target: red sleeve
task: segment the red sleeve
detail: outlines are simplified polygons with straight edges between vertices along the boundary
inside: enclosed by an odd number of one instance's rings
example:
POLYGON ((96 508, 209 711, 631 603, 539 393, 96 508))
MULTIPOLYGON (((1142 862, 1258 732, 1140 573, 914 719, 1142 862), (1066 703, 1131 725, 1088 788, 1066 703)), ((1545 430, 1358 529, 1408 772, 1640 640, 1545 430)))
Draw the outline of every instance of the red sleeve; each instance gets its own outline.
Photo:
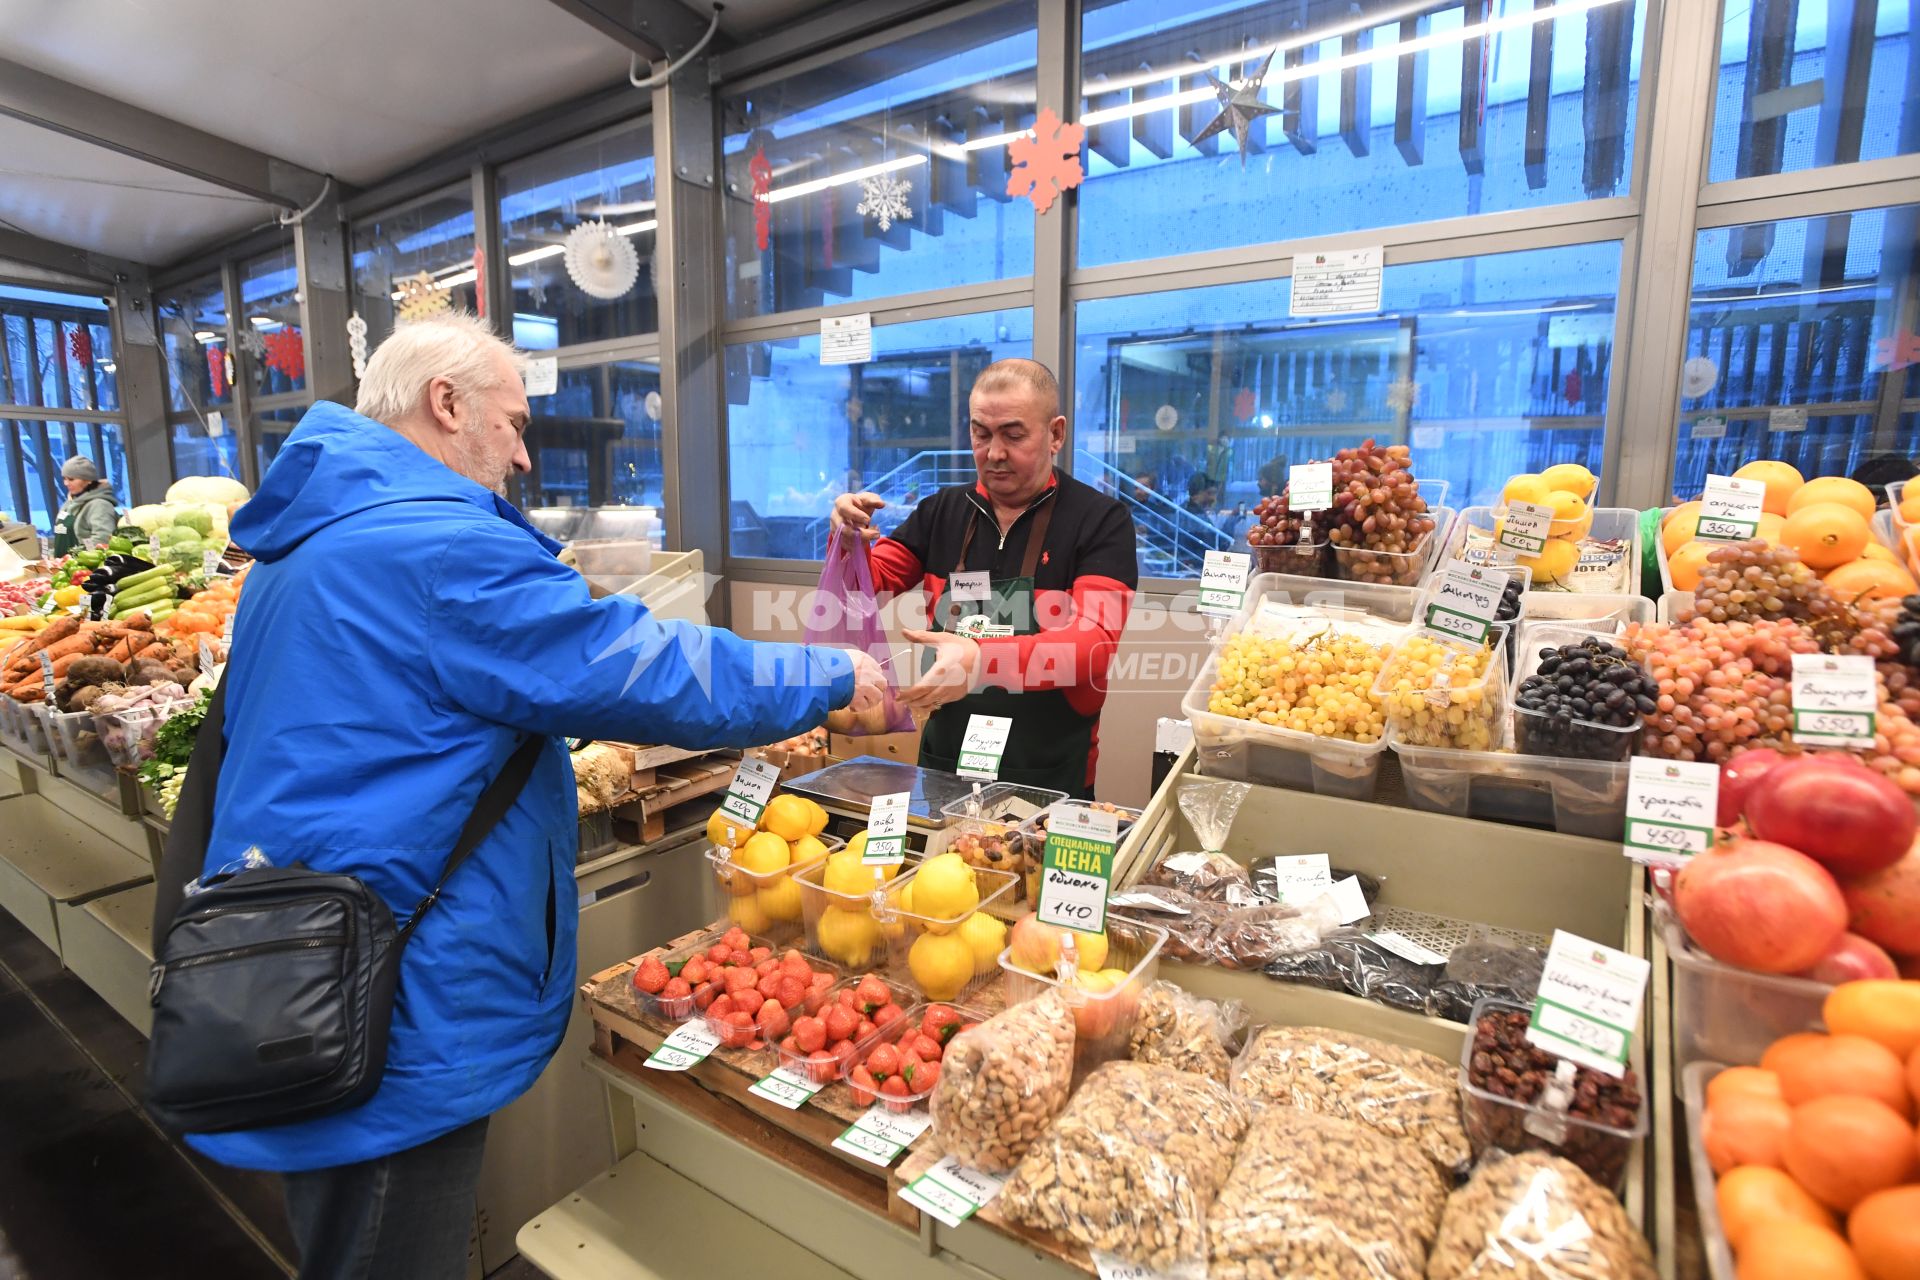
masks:
POLYGON ((876 593, 886 592, 897 594, 919 585, 923 570, 921 559, 902 543, 890 538, 882 537, 870 545, 870 563, 872 568, 876 593))
POLYGON ((1105 699, 1107 670, 1125 626, 1133 589, 1112 578, 1090 574, 1076 578, 1070 591, 1045 591, 1034 593, 1036 635, 980 640, 980 659, 975 687, 1018 691, 1062 690, 1075 711, 1088 716, 1097 714, 1105 699))

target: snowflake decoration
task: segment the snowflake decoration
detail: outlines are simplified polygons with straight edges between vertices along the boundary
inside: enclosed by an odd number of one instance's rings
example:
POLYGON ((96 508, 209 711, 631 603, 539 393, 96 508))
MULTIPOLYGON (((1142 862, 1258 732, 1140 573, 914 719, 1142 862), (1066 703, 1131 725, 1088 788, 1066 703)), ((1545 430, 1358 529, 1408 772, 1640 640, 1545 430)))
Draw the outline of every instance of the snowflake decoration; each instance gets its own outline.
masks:
POLYGON ((351 315, 346 325, 349 351, 356 380, 364 378, 368 354, 367 334, 368 328, 366 321, 356 312, 351 315))
POLYGON ((239 329, 236 340, 237 347, 257 360, 265 357, 265 341, 259 329, 250 325, 239 329))
POLYGON ((1349 402, 1349 395, 1341 388, 1336 387, 1328 391, 1324 399, 1325 408, 1330 413, 1338 414, 1343 412, 1347 409, 1349 402))
POLYGON ((395 282, 401 295, 396 307, 397 319, 401 322, 410 322, 444 314, 451 310, 451 302, 446 292, 437 287, 431 275, 423 270, 414 276, 401 279, 395 282))
POLYGON ((1386 398, 1388 406, 1397 412, 1410 412, 1417 404, 1419 397, 1419 386, 1410 379, 1403 377, 1394 381, 1387 389, 1386 398))
POLYGON ((638 277, 639 257, 631 242, 603 219, 579 224, 568 234, 564 243, 564 258, 567 271, 574 284, 589 296, 604 300, 618 299, 632 290, 638 277))
POLYGON ((288 326, 268 334, 264 339, 265 359, 268 368, 280 372, 290 380, 298 380, 304 375, 304 346, 300 329, 288 326))
POLYGON ((897 179, 887 173, 861 180, 862 199, 856 207, 856 212, 862 215, 875 217, 880 232, 888 232, 895 221, 904 221, 913 217, 909 201, 911 183, 904 179, 897 179))
POLYGON ((1084 175, 1080 154, 1085 134, 1084 125, 1065 123, 1048 107, 1039 113, 1031 137, 1023 136, 1008 143, 1009 158, 1015 166, 1008 179, 1006 190, 1009 196, 1025 196, 1033 202, 1038 213, 1045 214, 1052 206, 1057 195, 1080 185, 1084 175))

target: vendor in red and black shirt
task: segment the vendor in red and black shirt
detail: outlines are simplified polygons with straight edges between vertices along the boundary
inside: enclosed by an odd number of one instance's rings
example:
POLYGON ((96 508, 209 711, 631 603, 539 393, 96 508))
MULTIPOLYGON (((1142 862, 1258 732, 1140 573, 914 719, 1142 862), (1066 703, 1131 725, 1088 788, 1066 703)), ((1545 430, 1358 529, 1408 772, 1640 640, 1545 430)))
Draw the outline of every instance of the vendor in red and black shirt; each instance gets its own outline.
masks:
POLYGON ((926 675, 900 695, 917 713, 932 712, 923 732, 919 763, 930 769, 954 771, 969 718, 976 714, 1013 718, 998 777, 1003 780, 1051 788, 1091 800, 1107 669, 1120 637, 1137 580, 1135 530, 1127 507, 1054 466, 1066 434, 1057 381, 1043 364, 1022 358, 997 361, 977 377, 969 398, 969 426, 978 482, 942 490, 917 506, 893 537, 879 537, 870 516, 886 504, 874 493, 843 494, 834 504, 833 525, 871 540, 876 590, 896 593, 922 584, 931 603, 928 631, 905 632, 912 642, 935 647, 926 675))

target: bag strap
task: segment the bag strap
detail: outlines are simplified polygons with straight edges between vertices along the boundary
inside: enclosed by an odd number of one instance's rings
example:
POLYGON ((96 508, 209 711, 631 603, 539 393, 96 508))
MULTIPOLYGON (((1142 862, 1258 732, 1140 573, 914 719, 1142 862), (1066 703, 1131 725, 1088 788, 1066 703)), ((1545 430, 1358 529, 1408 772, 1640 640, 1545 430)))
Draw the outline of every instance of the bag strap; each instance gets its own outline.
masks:
POLYGON ((449 879, 486 838, 514 805, 537 764, 546 743, 538 734, 525 739, 482 793, 462 829, 447 863, 434 887, 415 908, 406 924, 399 930, 395 948, 403 946, 428 910, 435 904, 449 879))

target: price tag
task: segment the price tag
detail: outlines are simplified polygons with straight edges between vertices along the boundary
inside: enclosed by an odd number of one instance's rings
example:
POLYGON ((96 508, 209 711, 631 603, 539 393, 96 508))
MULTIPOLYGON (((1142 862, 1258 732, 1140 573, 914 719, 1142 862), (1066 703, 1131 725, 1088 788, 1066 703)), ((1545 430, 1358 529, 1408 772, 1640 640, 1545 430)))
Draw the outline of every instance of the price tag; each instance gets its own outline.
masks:
POLYGON ((1808 413, 1804 406, 1786 406, 1772 409, 1769 413, 1767 431, 1772 432, 1795 433, 1806 431, 1808 423, 1808 413))
POLYGON ((1331 896, 1340 924, 1351 924, 1370 915, 1371 911, 1357 876, 1351 875, 1334 883, 1328 892, 1331 896))
POLYGON ((1709 474, 1707 478, 1696 528, 1698 538, 1709 541, 1745 541, 1755 536, 1763 509, 1765 486, 1761 481, 1709 474))
POLYGON ((987 571, 967 571, 953 574, 949 581, 950 596, 957 602, 988 600, 991 596, 990 577, 987 571))
POLYGON ((1727 419, 1720 415, 1709 415, 1695 420, 1689 436, 1695 440, 1723 439, 1727 433, 1727 419))
POLYGON ((1878 699, 1873 659, 1864 655, 1797 654, 1792 655, 1792 736, 1798 744, 1812 746, 1871 747, 1875 741, 1878 699))
POLYGON ((1521 502, 1510 502, 1501 523, 1495 551, 1536 557, 1543 551, 1549 534, 1554 512, 1552 508, 1521 502))
POLYGON ((957 1227, 1000 1194, 1006 1180, 1001 1176, 980 1172, 963 1166, 949 1154, 901 1191, 903 1198, 950 1227, 957 1227))
POLYGON ((1677 866, 1711 847, 1717 810, 1719 767, 1707 762, 1670 761, 1635 755, 1630 763, 1623 853, 1630 859, 1650 865, 1677 866))
POLYGON ((161 562, 161 551, 156 535, 150 535, 148 546, 148 554, 147 558, 150 564, 158 566, 161 562))
POLYGON ((1288 509, 1294 513, 1306 513, 1326 509, 1332 506, 1332 469, 1330 461, 1291 465, 1288 472, 1288 509))
POLYGON ((877 795, 871 803, 867 831, 868 838, 862 856, 863 865, 896 865, 904 862, 908 814, 912 792, 877 795))
POLYGON ((1210 550, 1205 553, 1200 584, 1198 611, 1209 616, 1232 617, 1238 613, 1244 602, 1251 558, 1248 554, 1210 550))
POLYGON ((1553 936, 1526 1039, 1547 1052, 1616 1078, 1624 1073, 1651 964, 1647 961, 1556 929, 1553 936))
POLYGON ((49 711, 56 709, 55 693, 56 681, 53 661, 44 650, 39 654, 46 705, 49 711))
POLYGON ((211 642, 207 637, 203 636, 198 641, 198 663, 201 674, 210 675, 217 664, 211 642))
POLYGON ((749 827, 756 827, 779 777, 778 767, 759 759, 743 758, 720 807, 721 812, 749 827))
POLYGON ((750 1093, 778 1104, 788 1109, 797 1110, 824 1088, 824 1084, 815 1082, 785 1066, 781 1066, 767 1076, 759 1080, 748 1089, 750 1093))
POLYGON ((932 1125, 931 1117, 925 1109, 917 1108, 905 1114, 895 1114, 876 1104, 833 1141, 834 1147, 880 1167, 886 1167, 932 1125))
POLYGON ((1304 905, 1331 889, 1333 884, 1328 856, 1322 853, 1275 857, 1273 861, 1273 872, 1280 903, 1297 906, 1304 905))
POLYGON ((1011 718, 974 714, 969 717, 956 765, 956 773, 960 776, 992 781, 997 779, 1000 763, 1011 728, 1011 718))
POLYGON ((1091 933, 1103 932, 1118 829, 1118 814, 1078 804, 1062 803, 1052 809, 1043 853, 1041 884, 1036 913, 1041 922, 1091 933))
POLYGON ((1367 938, 1396 955, 1413 963, 1430 966, 1444 964, 1447 957, 1431 950, 1395 931, 1388 930, 1365 934, 1367 938))
POLYGON ((216 574, 221 562, 221 552, 214 550, 203 551, 201 572, 203 578, 212 579, 216 574))
POLYGON ((537 357, 526 360, 524 368, 525 395, 530 399, 550 396, 556 393, 558 382, 557 357, 537 357))
POLYGON ((719 1045, 720 1039, 700 1020, 683 1024, 668 1036, 663 1043, 644 1063, 645 1067, 665 1071, 683 1071, 699 1064, 719 1045))
POLYGON ((1473 644, 1484 644, 1504 593, 1508 575, 1498 569, 1474 567, 1459 560, 1449 560, 1435 580, 1432 597, 1427 607, 1423 623, 1425 630, 1450 638, 1465 640, 1473 644))
POLYGON ((1126 1261, 1116 1255, 1097 1250, 1089 1250, 1099 1280, 1206 1280, 1205 1264, 1199 1259, 1176 1265, 1166 1270, 1157 1270, 1146 1264, 1126 1261))
POLYGON ((870 312, 850 315, 824 317, 821 322, 821 352, 820 363, 824 366, 835 365, 862 364, 871 361, 873 349, 870 312))

